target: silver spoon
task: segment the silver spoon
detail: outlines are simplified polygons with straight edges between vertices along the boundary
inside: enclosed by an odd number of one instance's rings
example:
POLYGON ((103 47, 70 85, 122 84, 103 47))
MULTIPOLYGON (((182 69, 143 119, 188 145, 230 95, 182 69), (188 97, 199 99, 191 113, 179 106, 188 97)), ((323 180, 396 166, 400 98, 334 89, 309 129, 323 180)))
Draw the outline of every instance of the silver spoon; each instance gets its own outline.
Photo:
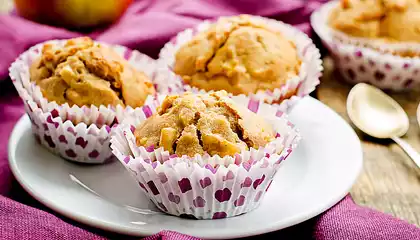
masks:
POLYGON ((347 113, 354 124, 361 130, 370 136, 383 139, 390 138, 394 140, 407 154, 416 164, 420 169, 420 154, 409 144, 400 138, 401 136, 405 135, 409 127, 409 120, 403 108, 393 99, 382 91, 370 85, 363 83, 359 83, 351 89, 347 99, 347 113))

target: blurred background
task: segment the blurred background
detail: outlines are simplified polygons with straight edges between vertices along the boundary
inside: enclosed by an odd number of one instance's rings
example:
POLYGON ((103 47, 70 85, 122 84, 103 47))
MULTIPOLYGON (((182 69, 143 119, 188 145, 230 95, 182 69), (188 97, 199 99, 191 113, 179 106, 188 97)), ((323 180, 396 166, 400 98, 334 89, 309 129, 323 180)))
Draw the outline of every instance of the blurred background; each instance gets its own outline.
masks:
POLYGON ((8 11, 12 9, 13 5, 13 4, 12 0, 1 0, 0 3, 0 11, 3 13, 8 11))

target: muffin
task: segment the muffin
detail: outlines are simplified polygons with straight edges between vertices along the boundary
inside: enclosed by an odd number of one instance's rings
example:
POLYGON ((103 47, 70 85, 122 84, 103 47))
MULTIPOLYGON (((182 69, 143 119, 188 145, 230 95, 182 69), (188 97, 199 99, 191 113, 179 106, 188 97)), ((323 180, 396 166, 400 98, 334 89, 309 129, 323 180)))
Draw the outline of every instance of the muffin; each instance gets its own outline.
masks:
POLYGON ((187 93, 181 96, 170 96, 166 97, 156 114, 144 121, 141 125, 137 127, 135 133, 137 145, 146 147, 153 146, 157 148, 162 147, 171 154, 175 154, 180 157, 184 155, 193 157, 197 154, 202 156, 206 151, 210 156, 217 155, 221 157, 228 156, 233 156, 237 153, 253 148, 257 149, 264 146, 274 139, 274 132, 271 126, 260 117, 243 106, 238 106, 234 104, 225 91, 212 93, 197 96, 191 93, 187 93))
POLYGON ((156 71, 156 65, 154 60, 140 53, 118 45, 109 45, 95 42, 86 37, 65 40, 53 40, 34 46, 19 56, 9 69, 10 76, 21 98, 32 123, 32 130, 37 140, 50 151, 66 159, 77 162, 98 164, 110 161, 114 158, 109 148, 110 134, 113 127, 124 118, 125 113, 143 105, 147 97, 155 94, 155 85, 152 81, 156 71))
POLYGON ((390 9, 386 14, 384 18, 381 23, 381 30, 383 35, 387 37, 396 41, 403 42, 420 42, 420 2, 416 0, 397 1, 395 0, 394 1, 402 3, 399 5, 392 5, 387 9, 390 9))
POLYGON ((375 38, 379 37, 380 33, 380 19, 384 16, 385 8, 382 0, 372 0, 364 1, 356 0, 352 1, 348 0, 342 0, 337 8, 333 10, 330 16, 329 21, 330 26, 345 33, 355 36, 362 37, 368 37, 375 38))
POLYGON ((281 22, 259 17, 247 15, 241 15, 230 17, 222 17, 214 22, 203 22, 193 29, 188 29, 178 34, 176 38, 170 42, 161 50, 158 62, 170 68, 174 74, 174 81, 181 81, 186 91, 202 92, 225 90, 234 95, 246 94, 262 100, 268 103, 280 104, 294 96, 302 97, 314 89, 318 82, 320 73, 322 70, 319 52, 305 34, 281 22))
MULTIPOLYGON (((416 0, 371 0, 367 1, 361 0, 341 0, 337 7, 334 8, 329 16, 328 23, 332 28, 351 37, 364 38, 371 42, 371 46, 375 46, 383 44, 398 43, 420 43, 420 31, 418 27, 420 23, 420 2, 416 0)), ((413 56, 413 52, 399 52, 399 55, 406 56, 413 56)))
POLYGON ((335 66, 347 82, 354 84, 362 82, 369 83, 382 89, 398 91, 413 89, 420 85, 420 79, 417 75, 420 71, 420 60, 419 56, 420 50, 420 34, 417 28, 419 24, 420 2, 416 0, 340 0, 326 3, 311 15, 311 23, 313 28, 329 51, 334 59, 335 66))
POLYGON ((288 39, 280 32, 271 29, 262 22, 256 21, 245 15, 235 17, 223 18, 210 26, 208 30, 198 34, 180 48, 176 53, 175 57, 174 72, 182 77, 184 82, 194 87, 208 91, 213 90, 225 90, 236 95, 251 93, 256 93, 260 90, 273 90, 285 84, 287 80, 298 75, 301 62, 294 43, 288 39))
POLYGON ((288 120, 286 115, 275 107, 245 96, 230 96, 224 91, 209 93, 185 93, 181 95, 159 96, 156 101, 148 100, 142 109, 137 109, 119 125, 115 129, 111 142, 111 148, 114 154, 137 180, 141 189, 159 209, 172 215, 200 219, 216 219, 236 216, 250 211, 258 207, 283 161, 289 156, 300 140, 298 132, 288 120))
POLYGON ((67 103, 71 106, 76 105, 80 107, 93 105, 98 107, 102 105, 109 106, 114 106, 118 105, 136 107, 142 106, 147 96, 155 93, 153 85, 145 74, 137 70, 132 66, 122 57, 117 54, 113 49, 94 42, 89 37, 84 37, 68 40, 62 47, 54 44, 44 44, 41 55, 30 67, 30 73, 31 81, 35 82, 40 88, 43 95, 48 101, 54 101, 58 104, 63 104, 67 103))

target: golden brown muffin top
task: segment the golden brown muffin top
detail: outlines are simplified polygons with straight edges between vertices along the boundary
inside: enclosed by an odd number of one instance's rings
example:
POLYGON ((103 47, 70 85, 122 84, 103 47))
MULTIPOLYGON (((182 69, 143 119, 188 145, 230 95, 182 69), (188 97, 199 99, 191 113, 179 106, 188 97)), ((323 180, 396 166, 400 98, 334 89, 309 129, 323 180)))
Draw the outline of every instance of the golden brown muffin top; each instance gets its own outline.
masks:
POLYGON ((58 104, 68 103, 69 105, 86 106, 94 105, 98 107, 102 105, 108 106, 109 105, 115 106, 119 104, 125 106, 137 107, 142 106, 148 95, 155 92, 153 85, 145 74, 138 71, 112 49, 96 43, 91 39, 87 37, 82 37, 68 40, 63 47, 52 44, 44 44, 41 56, 32 64, 30 70, 31 80, 35 82, 41 89, 43 96, 50 101, 54 101, 58 104))
POLYGON ((372 38, 387 42, 403 41, 404 42, 420 42, 420 0, 341 0, 339 5, 334 9, 328 19, 328 23, 331 27, 349 35, 357 37, 372 38))
POLYGON ((298 75, 300 63, 296 48, 293 42, 286 38, 279 32, 272 30, 261 21, 256 20, 247 15, 234 16, 236 17, 221 18, 206 30, 194 36, 192 40, 182 46, 176 53, 174 69, 175 73, 181 76, 187 84, 204 90, 225 90, 234 94, 242 94, 255 93, 259 90, 272 90, 279 87, 292 77, 298 75))
POLYGON ((260 146, 264 146, 270 141, 274 139, 274 132, 271 126, 263 119, 246 108, 235 103, 228 96, 227 91, 219 91, 214 93, 197 95, 189 93, 185 93, 179 96, 167 96, 159 108, 156 114, 147 119, 137 127, 135 133, 137 145, 146 147, 153 146, 156 148, 162 147, 171 153, 179 156, 186 155, 192 157, 196 154, 202 155, 205 151, 212 156, 217 154, 222 157, 227 156, 233 156, 243 150, 247 150, 251 147, 258 149, 260 146))

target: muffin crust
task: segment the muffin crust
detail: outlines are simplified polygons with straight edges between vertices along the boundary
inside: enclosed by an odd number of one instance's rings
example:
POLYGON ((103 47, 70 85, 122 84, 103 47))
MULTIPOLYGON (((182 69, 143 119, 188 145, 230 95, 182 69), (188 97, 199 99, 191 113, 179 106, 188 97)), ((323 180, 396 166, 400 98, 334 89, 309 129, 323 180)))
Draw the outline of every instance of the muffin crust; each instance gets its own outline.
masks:
POLYGON ((341 0, 339 6, 334 9, 329 17, 328 24, 333 28, 349 35, 356 37, 372 38, 378 41, 389 42, 420 42, 420 1, 416 0, 341 0))
POLYGON ((234 103, 228 96, 227 91, 220 91, 212 93, 196 95, 189 93, 179 96, 168 96, 162 103, 156 114, 144 121, 141 125, 137 127, 135 133, 137 145, 146 147, 153 146, 156 148, 162 147, 171 153, 180 156, 186 155, 192 157, 196 154, 202 155, 206 152, 212 156, 217 154, 222 157, 229 155, 233 156, 243 150, 247 150, 251 147, 256 148, 264 146, 270 141, 274 139, 274 133, 272 127, 263 119, 249 110, 234 103))
POLYGON ((181 47, 176 53, 174 71, 183 78, 184 82, 190 85, 207 91, 212 90, 225 90, 236 95, 241 94, 255 93, 259 90, 272 90, 285 84, 287 80, 299 74, 300 62, 296 48, 293 42, 286 38, 281 33, 271 29, 263 23, 255 20, 246 15, 241 15, 235 17, 221 18, 207 30, 196 35, 192 40, 181 47))
POLYGON ((82 106, 119 105, 135 107, 142 106, 148 95, 155 92, 153 85, 144 73, 138 71, 133 67, 124 59, 111 49, 96 43, 87 37, 69 39, 63 48, 52 44, 45 44, 40 58, 36 59, 30 68, 31 81, 35 82, 41 89, 43 96, 50 101, 54 101, 58 104, 68 103, 71 107, 73 105, 82 106))

